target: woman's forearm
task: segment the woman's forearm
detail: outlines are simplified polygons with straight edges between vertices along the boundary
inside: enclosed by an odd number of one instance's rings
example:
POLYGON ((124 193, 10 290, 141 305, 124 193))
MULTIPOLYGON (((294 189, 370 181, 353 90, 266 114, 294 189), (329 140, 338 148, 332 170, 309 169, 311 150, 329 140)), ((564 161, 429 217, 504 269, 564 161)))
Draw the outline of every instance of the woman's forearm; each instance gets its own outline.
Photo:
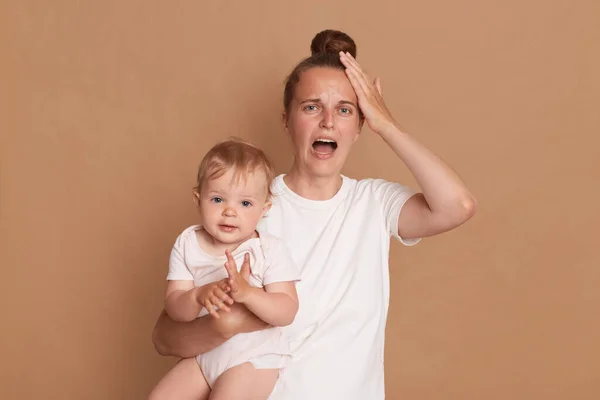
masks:
POLYGON ((187 358, 210 351, 226 341, 230 336, 228 332, 216 330, 212 323, 213 316, 208 316, 201 318, 197 318, 190 322, 181 322, 173 320, 164 309, 157 321, 153 332, 152 339, 158 354, 187 358))
POLYGON ((260 330, 270 327, 269 325, 257 317, 244 306, 240 304, 233 304, 230 312, 220 312, 221 318, 217 319, 209 315, 189 322, 179 322, 172 320, 164 310, 159 317, 153 332, 152 339, 158 354, 186 358, 207 352, 217 347, 235 334, 260 330))
POLYGON ((461 218, 474 212, 476 201, 456 172, 446 163, 412 136, 406 133, 396 124, 388 124, 379 134, 409 169, 417 181, 432 213, 444 214, 461 218))

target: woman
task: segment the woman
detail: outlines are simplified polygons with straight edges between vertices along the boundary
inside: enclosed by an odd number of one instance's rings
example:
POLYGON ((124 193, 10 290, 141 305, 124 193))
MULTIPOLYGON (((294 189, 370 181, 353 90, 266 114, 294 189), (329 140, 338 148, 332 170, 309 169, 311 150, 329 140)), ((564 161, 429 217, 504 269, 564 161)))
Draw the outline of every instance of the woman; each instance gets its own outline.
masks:
MULTIPOLYGON (((272 184, 275 197, 272 208, 264 219, 262 229, 283 239, 288 245, 301 272, 302 280, 297 287, 301 308, 289 330, 294 362, 283 372, 271 399, 384 399, 383 359, 385 328, 389 299, 389 277, 388 268, 389 238, 394 237, 407 245, 416 244, 420 238, 439 234, 461 225, 475 214, 476 202, 457 174, 438 157, 402 129, 385 106, 378 78, 371 81, 356 61, 356 47, 352 39, 342 32, 329 30, 318 33, 311 43, 312 56, 299 63, 290 75, 284 90, 283 127, 292 140, 295 159, 289 174, 278 176, 272 184), (423 192, 417 194, 399 184, 376 179, 354 180, 341 175, 341 170, 365 120, 371 129, 383 139, 413 174, 423 192)), ((175 323, 163 313, 156 324, 153 339, 159 353, 186 357, 209 351, 235 334, 264 328, 264 324, 242 307, 237 307, 218 320, 202 318, 190 323, 175 323)))

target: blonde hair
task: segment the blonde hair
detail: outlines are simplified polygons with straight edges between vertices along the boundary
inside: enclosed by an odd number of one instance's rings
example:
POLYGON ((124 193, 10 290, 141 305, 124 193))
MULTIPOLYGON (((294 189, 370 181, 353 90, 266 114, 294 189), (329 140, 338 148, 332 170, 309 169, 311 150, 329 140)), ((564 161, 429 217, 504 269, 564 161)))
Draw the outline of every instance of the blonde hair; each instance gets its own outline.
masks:
POLYGON ((194 192, 200 195, 203 185, 209 180, 216 179, 222 176, 230 169, 234 168, 233 184, 237 184, 241 179, 245 180, 248 175, 257 171, 261 171, 265 174, 267 182, 267 201, 272 196, 270 185, 275 176, 275 171, 270 161, 261 149, 239 138, 231 138, 230 140, 224 141, 217 144, 210 149, 204 157, 199 167, 197 175, 197 182, 194 188, 194 192))

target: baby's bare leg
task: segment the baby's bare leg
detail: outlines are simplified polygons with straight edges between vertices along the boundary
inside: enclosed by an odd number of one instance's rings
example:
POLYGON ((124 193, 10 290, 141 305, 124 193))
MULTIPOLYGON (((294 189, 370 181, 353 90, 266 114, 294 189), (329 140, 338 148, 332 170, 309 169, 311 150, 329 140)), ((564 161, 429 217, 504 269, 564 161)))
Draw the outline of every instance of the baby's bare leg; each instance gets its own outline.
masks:
POLYGON ((279 375, 279 369, 255 369, 251 363, 248 362, 232 368, 224 372, 216 381, 210 396, 210 400, 256 400, 267 399, 273 390, 279 375))
POLYGON ((188 358, 182 360, 173 367, 161 380, 155 387, 147 400, 207 400, 210 393, 210 389, 197 363, 195 358, 188 358))

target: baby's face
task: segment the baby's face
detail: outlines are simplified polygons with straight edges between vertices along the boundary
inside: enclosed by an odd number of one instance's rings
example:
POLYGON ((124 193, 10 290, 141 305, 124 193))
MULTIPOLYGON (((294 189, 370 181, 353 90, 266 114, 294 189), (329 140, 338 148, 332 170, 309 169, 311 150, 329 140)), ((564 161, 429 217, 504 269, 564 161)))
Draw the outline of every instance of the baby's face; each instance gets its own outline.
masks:
POLYGON ((259 221, 270 207, 270 203, 267 198, 268 194, 268 182, 265 174, 259 170, 241 177, 238 182, 233 182, 234 170, 230 169, 221 177, 207 181, 202 188, 199 199, 199 209, 201 216, 201 221, 204 228, 215 240, 224 244, 238 244, 253 236, 259 221))

